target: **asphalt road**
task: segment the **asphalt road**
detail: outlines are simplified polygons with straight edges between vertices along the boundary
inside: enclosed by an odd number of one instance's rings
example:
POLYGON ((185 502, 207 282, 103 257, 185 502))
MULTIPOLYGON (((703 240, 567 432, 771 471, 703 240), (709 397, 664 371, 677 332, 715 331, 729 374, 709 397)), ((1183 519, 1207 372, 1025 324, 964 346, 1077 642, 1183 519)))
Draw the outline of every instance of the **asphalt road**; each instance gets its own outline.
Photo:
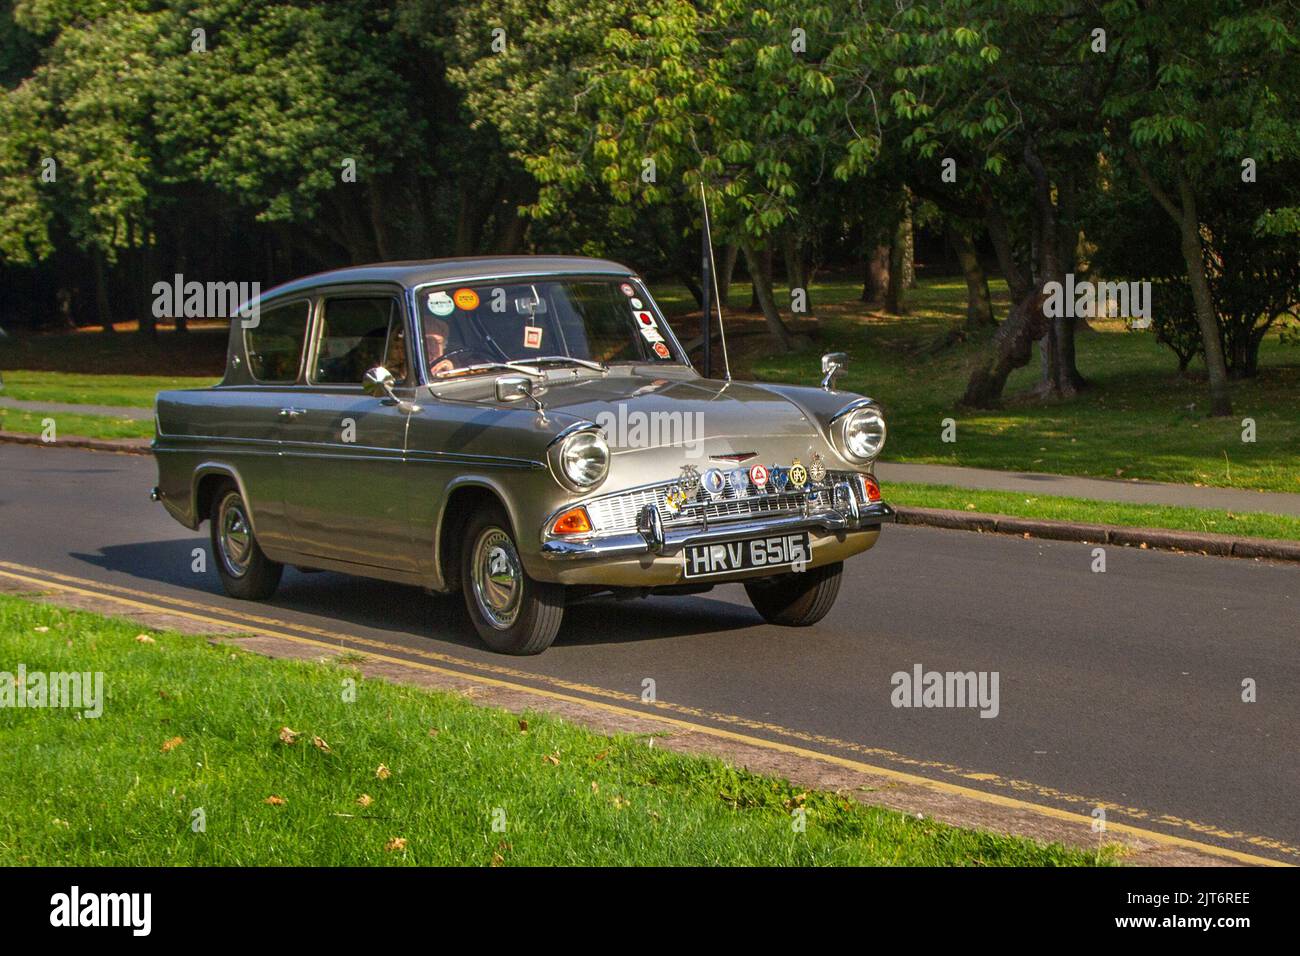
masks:
POLYGON ((762 624, 738 586, 722 586, 706 596, 629 602, 598 601, 570 609, 556 645, 538 658, 501 658, 480 648, 457 597, 432 597, 415 589, 330 574, 287 572, 277 598, 257 607, 225 598, 214 570, 191 572, 191 551, 208 540, 179 526, 146 497, 156 475, 149 458, 0 444, 0 560, 185 600, 448 656, 466 671, 501 665, 523 673, 510 679, 583 695, 585 686, 640 697, 645 679, 653 679, 658 699, 695 712, 692 718, 962 785, 1087 814, 1098 804, 1109 804, 1108 819, 1300 864, 1300 644, 1297 632, 1300 569, 1292 566, 1110 547, 1106 573, 1093 573, 1093 546, 914 527, 886 527, 875 550, 849 563, 838 605, 819 626, 786 630, 762 624), (891 675, 919 664, 926 670, 998 672, 999 714, 983 719, 975 709, 893 707, 891 675), (1256 681, 1258 702, 1242 702, 1242 681, 1256 681))

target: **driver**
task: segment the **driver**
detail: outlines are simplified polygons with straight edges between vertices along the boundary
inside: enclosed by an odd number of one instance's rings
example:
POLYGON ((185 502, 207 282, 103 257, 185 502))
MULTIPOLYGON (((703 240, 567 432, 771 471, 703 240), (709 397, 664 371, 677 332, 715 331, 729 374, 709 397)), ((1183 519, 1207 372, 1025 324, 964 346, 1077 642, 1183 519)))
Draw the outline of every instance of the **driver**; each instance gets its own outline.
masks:
POLYGON ((455 365, 449 358, 445 357, 447 343, 450 333, 450 328, 449 324, 436 317, 428 316, 424 318, 424 343, 426 359, 429 363, 429 370, 432 375, 453 369, 455 365))

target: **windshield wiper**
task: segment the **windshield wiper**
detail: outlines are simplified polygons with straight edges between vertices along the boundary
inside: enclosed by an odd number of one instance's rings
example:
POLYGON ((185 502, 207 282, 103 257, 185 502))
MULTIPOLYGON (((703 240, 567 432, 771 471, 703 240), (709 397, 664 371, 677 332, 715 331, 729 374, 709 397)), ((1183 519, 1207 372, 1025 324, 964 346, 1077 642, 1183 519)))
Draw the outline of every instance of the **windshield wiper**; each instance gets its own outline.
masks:
POLYGON ((505 363, 513 368, 520 368, 526 365, 535 366, 545 363, 570 363, 604 373, 608 373, 608 367, 603 363, 567 356, 545 356, 527 360, 516 360, 505 363))
POLYGON ((544 377, 544 373, 528 364, 517 362, 488 362, 458 368, 448 369, 440 372, 434 373, 434 377, 440 379, 457 377, 481 371, 495 370, 508 371, 521 371, 537 377, 544 377))

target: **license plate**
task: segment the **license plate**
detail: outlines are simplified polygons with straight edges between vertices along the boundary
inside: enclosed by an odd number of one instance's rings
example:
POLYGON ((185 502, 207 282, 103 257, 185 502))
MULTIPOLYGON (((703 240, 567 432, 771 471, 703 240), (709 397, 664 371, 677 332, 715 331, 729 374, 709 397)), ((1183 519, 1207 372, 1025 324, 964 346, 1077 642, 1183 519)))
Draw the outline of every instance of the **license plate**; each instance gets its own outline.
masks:
POLYGON ((811 558, 810 538, 807 531, 734 541, 687 546, 684 555, 686 577, 693 578, 750 570, 783 567, 805 562, 811 558))

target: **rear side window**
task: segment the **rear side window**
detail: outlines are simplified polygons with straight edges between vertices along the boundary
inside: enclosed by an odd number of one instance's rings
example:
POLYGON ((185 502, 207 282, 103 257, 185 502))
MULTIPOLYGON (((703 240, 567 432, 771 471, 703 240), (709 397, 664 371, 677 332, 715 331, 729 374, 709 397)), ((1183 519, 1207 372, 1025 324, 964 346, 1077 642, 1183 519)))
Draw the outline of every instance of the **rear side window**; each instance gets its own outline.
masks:
POLYGON ((405 383, 407 372, 405 330, 399 302, 394 296, 332 298, 325 301, 312 381, 318 384, 337 384, 360 385, 367 370, 383 365, 399 383, 405 383))
POLYGON ((309 302, 303 301, 267 309, 261 312, 256 326, 244 330, 246 351, 252 376, 259 382, 271 384, 292 384, 297 380, 303 351, 310 309, 309 302))

